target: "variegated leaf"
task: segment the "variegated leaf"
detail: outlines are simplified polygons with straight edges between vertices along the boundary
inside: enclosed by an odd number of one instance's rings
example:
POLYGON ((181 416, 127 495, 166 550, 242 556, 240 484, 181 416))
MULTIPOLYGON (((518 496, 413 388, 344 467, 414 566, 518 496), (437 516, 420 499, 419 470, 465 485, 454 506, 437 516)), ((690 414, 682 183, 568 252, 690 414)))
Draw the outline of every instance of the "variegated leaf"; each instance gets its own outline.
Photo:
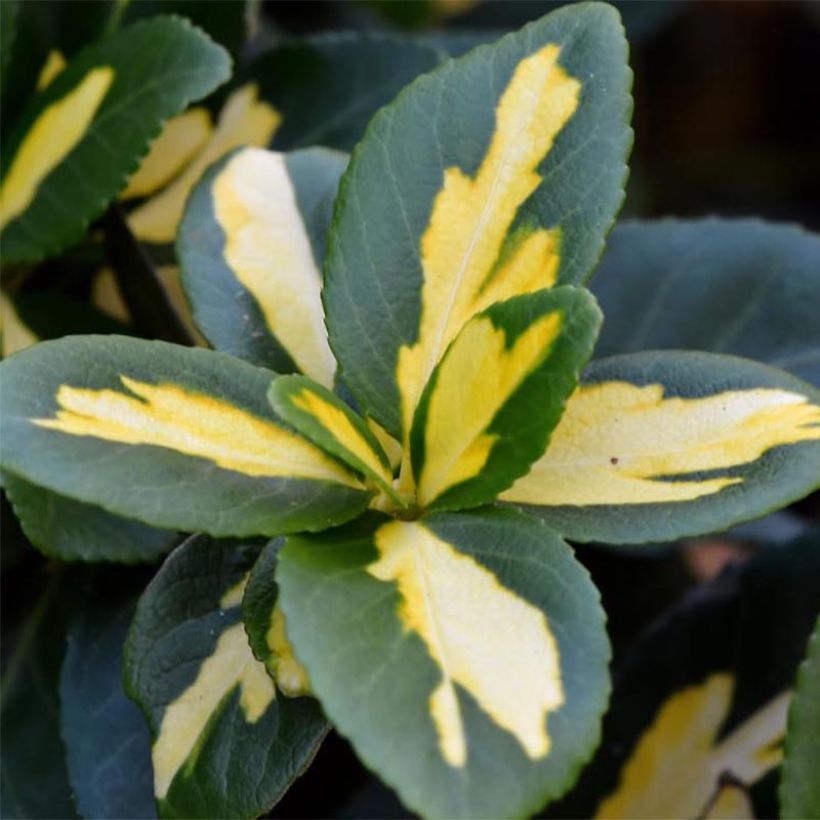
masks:
POLYGON ((216 352, 119 337, 74 337, 35 346, 1 363, 3 467, 36 484, 66 496, 162 528, 230 535, 269 534, 325 527, 353 517, 367 505, 370 495, 355 475, 283 424, 270 409, 266 396, 273 373, 216 352))
POLYGON ((626 543, 667 540, 714 531, 757 517, 810 493, 820 482, 820 395, 816 389, 784 372, 751 361, 712 354, 657 352, 625 355, 595 362, 585 373, 583 383, 572 396, 545 453, 514 486, 501 495, 500 500, 526 506, 572 540, 626 543))
POLYGON ((440 514, 414 521, 391 520, 376 515, 320 536, 290 536, 278 557, 277 578, 288 637, 331 721, 351 740, 362 760, 395 789, 408 807, 429 817, 514 816, 532 813, 568 788, 597 742, 599 721, 608 693, 607 663, 609 651, 597 592, 565 543, 552 531, 530 517, 513 511, 484 510, 457 514, 440 514))
POLYGON ((363 409, 393 435, 407 437, 420 394, 447 347, 470 318, 497 301, 559 284, 579 283, 590 273, 621 200, 630 135, 627 122, 630 106, 626 45, 616 12, 609 6, 593 3, 561 9, 490 45, 478 48, 419 79, 373 119, 342 180, 326 260, 325 302, 331 343, 347 382, 363 409))
POLYGON ((253 657, 242 623, 240 605, 250 569, 259 554, 260 542, 222 541, 195 535, 171 555, 140 600, 126 646, 126 686, 146 714, 151 732, 155 796, 161 817, 253 817, 267 812, 312 759, 328 727, 315 700, 281 698, 263 665, 253 657))
POLYGON ((411 430, 412 466, 403 464, 399 490, 412 492, 421 509, 459 509, 493 501, 541 455, 591 352, 602 317, 591 295, 581 288, 563 287, 519 297, 497 304, 468 321, 445 354, 422 395, 411 430))
POLYGON ((158 17, 123 29, 86 48, 39 94, 34 97, 3 151, 0 193, 0 227, 2 231, 2 257, 4 261, 34 261, 62 249, 78 238, 90 220, 97 217, 122 186, 164 121, 227 79, 229 68, 228 54, 200 31, 178 17, 158 17))
POLYGON ((194 319, 206 337, 218 349, 285 373, 298 369, 323 385, 332 386, 337 365, 328 345, 321 298, 324 245, 337 184, 346 163, 346 155, 324 149, 313 149, 285 154, 249 148, 231 154, 208 170, 192 194, 180 229, 178 249, 183 272, 183 284, 193 309, 194 319))

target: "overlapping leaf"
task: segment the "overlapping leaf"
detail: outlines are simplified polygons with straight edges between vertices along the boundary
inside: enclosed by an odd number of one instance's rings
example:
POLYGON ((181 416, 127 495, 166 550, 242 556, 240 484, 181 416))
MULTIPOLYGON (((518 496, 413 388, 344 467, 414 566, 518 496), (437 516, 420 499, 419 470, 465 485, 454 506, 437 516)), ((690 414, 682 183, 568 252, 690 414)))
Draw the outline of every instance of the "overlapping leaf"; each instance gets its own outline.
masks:
POLYGON ((195 535, 171 555, 141 598, 126 647, 126 679, 129 692, 143 708, 151 728, 154 790, 161 817, 250 817, 266 813, 311 760, 326 731, 326 724, 315 700, 279 696, 264 666, 253 657, 241 620, 240 606, 247 577, 262 545, 258 542, 221 541, 195 535))
POLYGON ((820 607, 816 592, 820 578, 820 533, 816 531, 789 544, 763 551, 743 566, 732 568, 711 584, 694 591, 649 631, 616 668, 612 705, 604 721, 604 741, 571 794, 549 811, 549 816, 626 819, 669 817, 776 817, 775 793, 795 672, 820 607), (744 805, 754 813, 720 815, 721 808, 742 809, 744 805), (733 783, 737 791, 725 790, 733 783))
POLYGON ((625 355, 593 363, 571 399, 543 457, 500 499, 526 506, 572 540, 623 543, 672 540, 679 537, 715 531, 757 517, 810 493, 820 482, 820 395, 815 388, 781 371, 746 360, 710 354, 661 352, 625 355))
POLYGON ((66 748, 66 757, 74 801, 83 817, 108 817, 144 819, 156 817, 153 795, 149 732, 143 716, 135 703, 128 698, 123 689, 123 646, 136 601, 133 589, 123 590, 105 583, 105 576, 100 576, 90 599, 94 603, 79 612, 69 630, 60 683, 60 712, 61 732, 66 748))
POLYGON ((245 70, 247 80, 259 83, 261 97, 272 105, 281 115, 282 123, 274 138, 273 146, 279 150, 290 150, 318 145, 349 151, 359 141, 370 118, 414 78, 436 66, 444 56, 440 49, 428 44, 378 32, 342 32, 313 35, 300 39, 287 39, 253 59, 245 70))
POLYGON ((606 669, 609 652, 597 593, 570 550, 555 533, 533 519, 514 511, 487 510, 458 514, 440 514, 410 522, 374 516, 323 535, 290 537, 278 557, 277 577, 287 633, 333 725, 350 738, 361 758, 397 791, 407 806, 428 816, 506 816, 530 813, 566 789, 597 742, 598 723, 609 690, 606 669))
POLYGON ((119 337, 77 337, 40 344, 1 363, 3 382, 2 423, 4 468, 52 491, 161 528, 188 531, 200 530, 222 535, 268 534, 326 527, 352 517, 366 507, 370 496, 355 475, 278 421, 267 402, 266 391, 275 374, 216 352, 119 337))
POLYGON ((394 436, 407 436, 420 393, 446 348, 467 320, 496 301, 550 286, 583 281, 601 252, 604 236, 621 201, 630 134, 627 121, 630 106, 624 37, 615 12, 601 3, 562 9, 489 46, 481 47, 415 81, 396 101, 374 117, 342 181, 328 248, 324 297, 331 343, 347 383, 364 409, 394 436))
POLYGON ((690 349, 743 356, 783 368, 816 385, 820 385, 820 294, 817 272, 820 268, 820 237, 795 226, 770 224, 755 220, 711 220, 626 222, 614 229, 592 285, 607 318, 596 352, 599 357, 650 349, 690 349))
POLYGON ((201 32, 179 18, 161 17, 124 29, 88 47, 32 102, 3 150, 0 225, 2 229, 2 256, 4 261, 32 261, 55 252, 74 241, 120 189, 164 121, 227 79, 229 71, 229 56, 201 32))
POLYGON ((3 485, 22 528, 30 542, 43 553, 66 561, 78 560, 87 562, 104 561, 131 563, 156 560, 169 551, 180 538, 177 532, 152 528, 140 522, 116 516, 98 507, 77 501, 33 484, 17 476, 7 473, 3 477, 3 485))
POLYGON ((242 602, 243 618, 250 645, 255 657, 263 664, 281 692, 288 697, 294 697, 311 694, 310 685, 306 671, 296 657, 287 635, 284 617, 278 601, 278 589, 275 579, 275 569, 279 552, 284 543, 282 538, 271 541, 264 549, 254 565, 248 578, 242 602))
POLYGON ((332 386, 336 365, 328 345, 320 294, 322 285, 321 267, 332 204, 340 176, 346 164, 345 155, 319 148, 282 154, 256 149, 245 149, 233 153, 212 167, 194 190, 181 225, 177 247, 183 271, 183 283, 199 327, 215 348, 282 372, 300 370, 326 386, 332 386))
POLYGON ((593 298, 583 289, 563 287, 499 303, 468 321, 442 359, 421 397, 411 431, 412 469, 417 485, 417 502, 423 509, 460 509, 488 502, 525 472, 542 453, 592 349, 601 318, 593 298))

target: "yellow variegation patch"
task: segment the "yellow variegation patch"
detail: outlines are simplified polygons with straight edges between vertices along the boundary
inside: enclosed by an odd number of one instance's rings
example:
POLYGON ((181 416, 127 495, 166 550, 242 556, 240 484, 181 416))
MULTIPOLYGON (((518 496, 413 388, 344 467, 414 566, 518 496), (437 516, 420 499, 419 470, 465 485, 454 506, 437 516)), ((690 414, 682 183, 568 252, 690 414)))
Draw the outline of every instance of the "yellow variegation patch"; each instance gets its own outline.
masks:
POLYGON ((558 646, 545 616, 541 611, 500 584, 496 576, 469 556, 438 538, 420 522, 393 521, 380 527, 374 537, 380 558, 366 568, 377 579, 396 583, 402 600, 397 614, 405 628, 420 636, 441 673, 441 681, 430 695, 429 708, 443 758, 451 767, 465 766, 469 750, 456 686, 464 688, 498 726, 512 734, 531 759, 543 758, 551 751, 546 716, 564 703, 558 646))
POLYGON ((651 725, 641 737, 623 770, 618 788, 600 804, 596 816, 600 818, 677 818, 702 816, 718 786, 722 773, 728 773, 743 784, 751 785, 780 763, 782 756, 780 744, 784 735, 790 694, 784 691, 721 740, 717 738, 729 713, 735 682, 731 674, 719 673, 711 676, 702 683, 677 692, 664 703, 651 725))
POLYGON ((271 624, 266 636, 266 641, 271 654, 267 665, 277 684, 282 693, 289 697, 301 697, 312 693, 307 672, 295 656, 286 632, 285 617, 277 603, 272 614, 271 624))
POLYGON ((289 400, 294 406, 313 417, 334 439, 385 483, 392 484, 392 474, 379 457, 365 437, 355 427, 348 416, 339 408, 308 388, 304 388, 290 396, 289 400))
POLYGON ((36 87, 37 91, 44 91, 51 83, 65 68, 67 64, 63 55, 58 49, 52 49, 49 53, 37 79, 36 87))
POLYGON ((604 382, 579 387, 570 400, 545 454, 533 467, 531 471, 500 497, 505 501, 538 505, 576 505, 633 504, 689 501, 744 482, 741 476, 663 480, 704 471, 725 470, 754 462, 770 449, 787 444, 820 440, 820 407, 810 404, 805 396, 780 389, 733 390, 697 399, 664 398, 664 386, 657 384, 638 386, 624 382, 604 382))
POLYGON ((162 243, 173 241, 189 194, 208 166, 234 148, 245 145, 263 146, 268 144, 281 120, 280 116, 269 104, 258 101, 258 90, 254 84, 241 87, 232 93, 220 114, 216 129, 204 149, 167 188, 132 211, 128 220, 131 229, 138 238, 151 242, 162 243))
POLYGON ((554 312, 538 319, 507 348, 506 334, 486 317, 479 317, 466 325, 444 358, 429 400, 425 431, 425 458, 418 484, 418 501, 425 507, 448 489, 479 474, 486 462, 498 436, 486 432, 497 414, 528 375, 548 354, 562 324, 560 312, 554 312))
POLYGON ((256 149, 247 149, 232 158, 214 181, 212 188, 215 217, 225 235, 224 259, 238 280, 254 298, 262 313, 269 331, 285 349, 301 371, 323 385, 332 387, 336 364, 328 344, 321 298, 322 279, 296 199, 295 193, 283 155, 256 149))
POLYGON ((560 47, 550 44, 519 62, 497 106, 495 131, 484 159, 473 178, 456 166, 445 170, 443 187, 435 199, 428 227, 420 240, 423 277, 420 325, 416 343, 400 348, 396 375, 401 397, 403 431, 407 437, 420 393, 444 351, 469 318, 495 302, 553 285, 558 274, 560 230, 519 228, 511 235, 510 229, 520 208, 543 180, 537 169, 551 149, 553 142, 578 107, 581 85, 558 64, 560 47))
POLYGON ((75 87, 42 111, 30 128, 19 147, 0 187, 0 229, 24 212, 34 199, 41 183, 66 157, 84 137, 116 74, 110 66, 99 66, 89 71, 75 87))
POLYGON ((194 682, 172 702, 166 708, 157 737, 152 748, 152 759, 154 771, 155 795, 160 799, 165 797, 176 774, 191 754, 202 732, 227 693, 238 686, 240 690, 240 707, 247 723, 252 724, 259 720, 276 697, 274 685, 263 665, 253 657, 242 623, 236 623, 221 634, 212 654, 204 661, 194 682))
POLYGON ((168 120, 159 135, 152 143, 149 151, 138 168, 130 177, 126 188, 120 195, 120 199, 147 196, 169 182, 203 147, 213 131, 209 112, 204 108, 196 107, 168 120))
POLYGON ((122 383, 133 395, 109 389, 95 390, 62 385, 57 392, 56 400, 60 408, 53 419, 32 419, 33 424, 72 436, 89 436, 105 440, 135 445, 152 445, 209 460, 220 467, 248 475, 308 479, 333 482, 355 487, 360 486, 354 476, 307 441, 285 429, 215 397, 185 389, 175 384, 149 384, 122 375, 122 383))

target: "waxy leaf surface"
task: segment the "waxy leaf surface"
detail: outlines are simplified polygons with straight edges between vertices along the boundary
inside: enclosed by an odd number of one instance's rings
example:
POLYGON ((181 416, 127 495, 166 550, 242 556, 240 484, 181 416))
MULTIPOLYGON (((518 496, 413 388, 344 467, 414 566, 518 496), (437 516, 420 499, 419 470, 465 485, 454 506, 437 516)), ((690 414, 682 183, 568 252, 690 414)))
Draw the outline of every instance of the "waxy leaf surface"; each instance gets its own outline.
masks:
POLYGON ((602 249, 604 237, 622 200, 626 156, 631 137, 627 122, 630 106, 626 45, 616 12, 604 4, 581 4, 562 9, 489 46, 481 47, 415 81, 372 121, 342 180, 328 245, 324 297, 331 343, 346 381, 364 410, 396 437, 407 437, 419 397, 441 356, 467 320, 495 302, 555 285, 578 283, 588 275, 602 249))
POLYGON ((170 550, 180 538, 178 532, 152 528, 140 522, 114 515, 101 508, 69 498, 34 484, 10 473, 4 473, 3 485, 26 537, 44 554, 66 561, 78 560, 86 562, 105 561, 128 563, 155 561, 170 550))
POLYGON ((379 32, 336 32, 318 34, 299 39, 286 39, 253 59, 242 74, 260 85, 260 95, 280 113, 282 122, 273 140, 273 146, 280 151, 320 145, 347 151, 356 145, 373 115, 396 96, 412 79, 436 66, 445 57, 441 50, 426 43, 379 32))
POLYGON ((820 285, 820 236, 791 225, 768 224, 757 220, 671 220, 627 221, 615 227, 591 286, 607 318, 595 353, 599 357, 653 349, 698 350, 736 355, 758 360, 789 371, 820 387, 820 285))
POLYGON ((178 17, 159 17, 119 31, 82 51, 30 104, 4 148, 0 192, 0 228, 2 232, 2 257, 4 261, 34 261, 60 250, 79 237, 90 220, 98 216, 113 196, 122 188, 164 121, 229 78, 230 62, 228 54, 197 29, 178 17))
POLYGON ((330 720, 353 744, 363 761, 394 787, 409 808, 428 816, 507 816, 531 813, 568 788, 597 742, 599 719, 607 698, 609 650, 597 593, 567 545, 549 528, 521 513, 499 509, 437 515, 414 521, 389 520, 376 514, 322 536, 290 536, 278 557, 277 578, 288 635, 330 720))
POLYGON ((310 762, 326 732, 326 723, 316 702, 306 698, 292 699, 277 695, 273 681, 261 663, 253 657, 241 619, 241 601, 249 573, 260 551, 261 543, 218 540, 195 535, 171 555, 140 599, 126 647, 126 681, 128 690, 144 710, 151 730, 154 791, 161 817, 251 817, 266 813, 310 762))
POLYGON ((271 410, 265 394, 276 374, 219 353, 133 339, 78 336, 34 346, 0 364, 2 395, 3 468, 58 493, 161 528, 229 535, 268 534, 325 527, 353 517, 366 507, 370 496, 355 475, 283 424, 271 410))
POLYGON ((527 506, 562 534, 574 540, 625 543, 668 540, 715 531, 757 517, 810 493, 820 482, 820 395, 816 389, 784 372, 751 361, 719 355, 669 351, 626 355, 594 362, 571 398, 545 453, 522 478, 501 496, 501 500, 527 506))
POLYGON ((422 395, 411 432, 412 466, 417 485, 418 505, 425 509, 460 509, 492 501, 498 493, 523 474, 542 453, 591 352, 602 316, 590 294, 581 288, 563 287, 516 298, 496 305, 468 321, 445 354, 422 395))
POLYGON ((177 246, 183 273, 183 282, 197 325, 215 348, 281 372, 301 371, 322 384, 332 387, 336 365, 328 344, 321 299, 322 277, 321 269, 334 196, 347 160, 346 155, 324 149, 313 149, 284 154, 250 148, 233 152, 208 170, 191 195, 181 227, 177 246))
POLYGON ((280 376, 273 383, 269 391, 269 398, 276 413, 303 435, 325 451, 335 456, 389 494, 392 493, 393 476, 389 459, 383 450, 376 435, 365 422, 342 401, 329 390, 303 376, 280 376))

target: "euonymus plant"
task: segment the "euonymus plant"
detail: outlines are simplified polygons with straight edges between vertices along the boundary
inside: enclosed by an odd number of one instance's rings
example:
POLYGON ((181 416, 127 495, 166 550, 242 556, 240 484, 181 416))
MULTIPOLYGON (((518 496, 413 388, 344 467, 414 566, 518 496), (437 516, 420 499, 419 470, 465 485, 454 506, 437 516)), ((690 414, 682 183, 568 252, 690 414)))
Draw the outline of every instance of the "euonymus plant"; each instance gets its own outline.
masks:
MULTIPOLYGON (((235 149, 210 166, 187 200, 175 246, 193 319, 214 350, 115 336, 78 336, 34 345, 1 364, 4 488, 33 540, 56 508, 65 529, 127 519, 134 558, 162 554, 178 532, 195 533, 172 553, 139 600, 126 644, 126 687, 151 726, 154 795, 163 816, 251 816, 265 812, 309 763, 331 723, 411 809, 429 816, 506 816, 533 813, 568 790, 596 748, 609 695, 609 647, 598 593, 566 541, 637 544, 717 531, 774 510, 811 492, 820 483, 820 392, 786 371, 735 356, 676 350, 619 354, 590 362, 603 317, 586 287, 623 198, 631 107, 625 39, 614 9, 592 2, 570 6, 421 76, 375 116, 351 156, 319 147, 279 153, 258 148, 235 149)), ((116 117, 138 68, 110 44, 88 52, 54 81, 4 156, 3 249, 19 260, 45 253, 37 236, 50 219, 62 225, 53 242, 69 241, 131 169, 96 164, 109 128, 134 128, 116 117)), ((223 79, 217 60, 197 74, 197 50, 211 47, 194 29, 165 21, 168 50, 192 84, 172 98, 160 92, 140 119, 162 121, 223 79)), ((643 322, 613 281, 621 323, 643 322)))

